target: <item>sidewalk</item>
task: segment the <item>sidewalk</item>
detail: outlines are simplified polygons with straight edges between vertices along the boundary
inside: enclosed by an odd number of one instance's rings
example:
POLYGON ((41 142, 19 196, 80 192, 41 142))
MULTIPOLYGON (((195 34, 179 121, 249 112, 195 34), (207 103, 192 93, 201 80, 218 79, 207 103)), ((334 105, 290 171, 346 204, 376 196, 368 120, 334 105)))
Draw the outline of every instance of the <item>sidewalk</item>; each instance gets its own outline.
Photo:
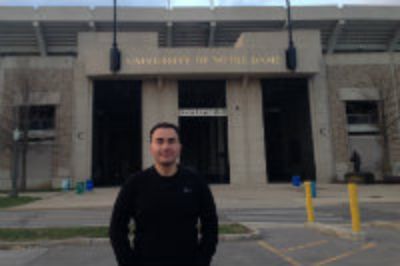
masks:
MULTIPOLYGON (((287 208, 304 207, 304 187, 296 188, 288 184, 278 184, 253 187, 230 185, 211 185, 217 206, 220 209, 272 208, 287 208)), ((119 190, 118 186, 111 188, 96 188, 92 191, 81 194, 77 194, 73 191, 65 192, 42 192, 20 193, 24 195, 34 196, 42 198, 41 200, 25 205, 13 208, 8 210, 40 210, 83 209, 111 209, 119 190)), ((366 203, 370 202, 379 203, 399 203, 400 207, 400 185, 359 185, 359 199, 360 203, 366 203)), ((317 186, 317 198, 312 199, 315 207, 345 203, 348 202, 347 186, 340 184, 323 184, 317 186)))
MULTIPOLYGON (((26 228, 35 227, 48 227, 101 226, 108 224, 112 207, 119 190, 118 186, 113 188, 96 188, 92 191, 77 195, 75 191, 63 192, 39 192, 21 193, 21 195, 40 197, 42 199, 32 203, 8 209, 0 214, 1 228, 16 227, 26 228)), ((211 185, 220 217, 220 222, 228 222, 232 220, 225 216, 228 212, 244 216, 244 214, 255 215, 260 212, 272 212, 259 222, 247 222, 243 220, 233 220, 243 224, 257 232, 261 229, 270 228, 304 228, 305 210, 305 195, 303 187, 296 188, 288 184, 279 184, 254 187, 229 185, 211 185), (282 214, 291 216, 295 218, 288 223, 268 221, 268 218, 273 218, 282 214), (298 210, 304 210, 304 214, 298 210)), ((386 203, 390 206, 387 210, 395 217, 400 217, 400 208, 395 208, 400 205, 400 185, 359 185, 359 203, 382 211, 380 203, 386 203)), ((333 210, 342 204, 348 205, 347 185, 329 184, 325 184, 317 186, 317 198, 312 199, 315 207, 332 209, 334 217, 341 215, 333 210)), ((310 224, 312 228, 343 238, 350 238, 354 237, 349 228, 350 218, 346 217, 346 224, 331 223, 327 222, 310 224)), ((387 220, 376 220, 373 216, 373 223, 362 223, 366 226, 376 226, 388 228, 396 231, 400 229, 400 222, 398 218, 387 220)), ((348 212, 347 206, 345 212, 348 212)))

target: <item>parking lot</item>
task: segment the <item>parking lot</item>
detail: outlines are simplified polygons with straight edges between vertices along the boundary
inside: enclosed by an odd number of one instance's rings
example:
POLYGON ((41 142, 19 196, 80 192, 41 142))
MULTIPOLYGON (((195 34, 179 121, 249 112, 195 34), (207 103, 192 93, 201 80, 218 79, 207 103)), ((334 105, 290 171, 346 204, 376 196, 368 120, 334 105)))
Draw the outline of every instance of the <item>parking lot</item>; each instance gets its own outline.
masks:
MULTIPOLYGON (((374 266, 378 265, 393 266, 397 265, 400 258, 400 246, 400 233, 395 234, 390 230, 378 228, 368 228, 368 238, 361 241, 355 241, 343 239, 325 234, 312 229, 307 229, 298 226, 288 227, 261 229, 261 238, 256 240, 236 241, 223 241, 219 244, 217 253, 211 265, 216 266, 246 265, 259 266, 269 265, 280 266, 288 266, 311 265, 319 266, 326 265, 366 265, 374 266)), ((52 265, 63 266, 71 265, 106 266, 116 265, 113 253, 108 243, 104 242, 95 244, 71 244, 29 247, 14 247, 10 249, 0 250, 0 266, 48 266, 52 265)))
MULTIPOLYGON (((250 240, 221 241, 211 266, 249 265, 253 266, 270 265, 278 266, 321 265, 375 265, 397 266, 400 259, 400 227, 374 227, 375 222, 380 221, 399 225, 400 217, 398 186, 360 186, 360 201, 362 221, 362 229, 365 237, 358 240, 346 239, 304 226, 306 220, 303 191, 286 186, 274 186, 266 188, 237 189, 229 187, 213 187, 221 222, 236 222, 244 224, 259 231, 259 238, 250 240)), ((4 228, 11 227, 62 227, 104 225, 108 225, 111 208, 117 189, 99 189, 90 194, 78 195, 71 193, 59 193, 43 194, 43 200, 32 204, 0 212, 0 226, 4 228)), ((69 265, 108 266, 117 265, 107 238, 102 241, 86 244, 81 241, 60 244, 36 243, 32 246, 11 245, 0 245, 0 266, 63 266, 69 265)), ((315 200, 315 214, 317 222, 339 228, 349 228, 350 219, 347 201, 346 186, 321 186, 319 196, 315 200)))

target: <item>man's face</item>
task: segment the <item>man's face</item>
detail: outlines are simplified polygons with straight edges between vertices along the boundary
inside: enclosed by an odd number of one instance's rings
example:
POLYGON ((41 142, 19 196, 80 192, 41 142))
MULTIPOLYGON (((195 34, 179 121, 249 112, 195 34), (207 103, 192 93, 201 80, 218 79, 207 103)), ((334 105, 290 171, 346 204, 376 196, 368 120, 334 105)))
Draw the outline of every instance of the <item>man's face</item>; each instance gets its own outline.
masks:
POLYGON ((177 134, 174 129, 170 128, 157 128, 153 133, 150 146, 150 151, 154 159, 155 163, 164 166, 170 166, 176 163, 177 159, 180 155, 181 149, 181 145, 177 134))

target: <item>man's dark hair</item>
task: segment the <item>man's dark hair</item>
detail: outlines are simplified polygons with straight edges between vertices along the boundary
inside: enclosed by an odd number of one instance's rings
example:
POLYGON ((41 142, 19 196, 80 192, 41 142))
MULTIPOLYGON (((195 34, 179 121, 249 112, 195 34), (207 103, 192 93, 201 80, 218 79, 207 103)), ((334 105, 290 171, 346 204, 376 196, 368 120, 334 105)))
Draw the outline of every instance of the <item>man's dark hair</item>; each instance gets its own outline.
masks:
POLYGON ((157 129, 162 128, 169 128, 174 129, 178 137, 179 142, 180 140, 180 134, 179 127, 176 125, 172 123, 166 122, 161 122, 156 124, 151 128, 150 133, 150 141, 151 143, 153 134, 157 129))

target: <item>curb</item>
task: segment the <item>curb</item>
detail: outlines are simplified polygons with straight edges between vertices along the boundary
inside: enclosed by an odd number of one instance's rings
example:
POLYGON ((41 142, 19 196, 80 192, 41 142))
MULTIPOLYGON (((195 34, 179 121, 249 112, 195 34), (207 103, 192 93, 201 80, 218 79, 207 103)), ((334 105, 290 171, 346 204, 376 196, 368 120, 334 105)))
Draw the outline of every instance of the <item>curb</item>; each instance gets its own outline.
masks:
POLYGON ((373 227, 383 228, 387 229, 400 230, 400 221, 396 222, 380 221, 374 221, 366 224, 368 225, 366 226, 373 227))
MULTIPOLYGON (((56 240, 49 240, 27 241, 22 241, 18 242, 18 241, 13 242, 9 241, 0 241, 0 250, 11 249, 27 248, 36 247, 53 247, 61 245, 90 245, 105 244, 109 244, 110 242, 109 238, 68 238, 70 239, 56 240)), ((234 241, 238 241, 257 240, 262 238, 258 230, 252 230, 252 232, 245 234, 227 234, 219 235, 219 241, 226 242, 234 241)))
POLYGON ((305 223, 305 228, 307 228, 314 229, 326 234, 335 236, 341 238, 354 241, 365 241, 367 240, 367 236, 365 232, 363 231, 359 233, 355 233, 349 228, 345 227, 346 225, 339 226, 337 225, 330 225, 318 223, 314 222, 315 223, 305 223))
POLYGON ((68 238, 70 239, 54 240, 49 240, 27 241, 0 241, 0 250, 3 249, 16 249, 20 248, 41 247, 52 247, 60 245, 74 245, 78 244, 83 245, 87 245, 102 244, 109 243, 109 239, 107 238, 68 238))
POLYGON ((262 238, 260 233, 259 230, 255 229, 250 229, 251 232, 250 233, 242 234, 225 234, 219 235, 219 240, 224 242, 233 241, 239 241, 254 240, 258 240, 262 238))

